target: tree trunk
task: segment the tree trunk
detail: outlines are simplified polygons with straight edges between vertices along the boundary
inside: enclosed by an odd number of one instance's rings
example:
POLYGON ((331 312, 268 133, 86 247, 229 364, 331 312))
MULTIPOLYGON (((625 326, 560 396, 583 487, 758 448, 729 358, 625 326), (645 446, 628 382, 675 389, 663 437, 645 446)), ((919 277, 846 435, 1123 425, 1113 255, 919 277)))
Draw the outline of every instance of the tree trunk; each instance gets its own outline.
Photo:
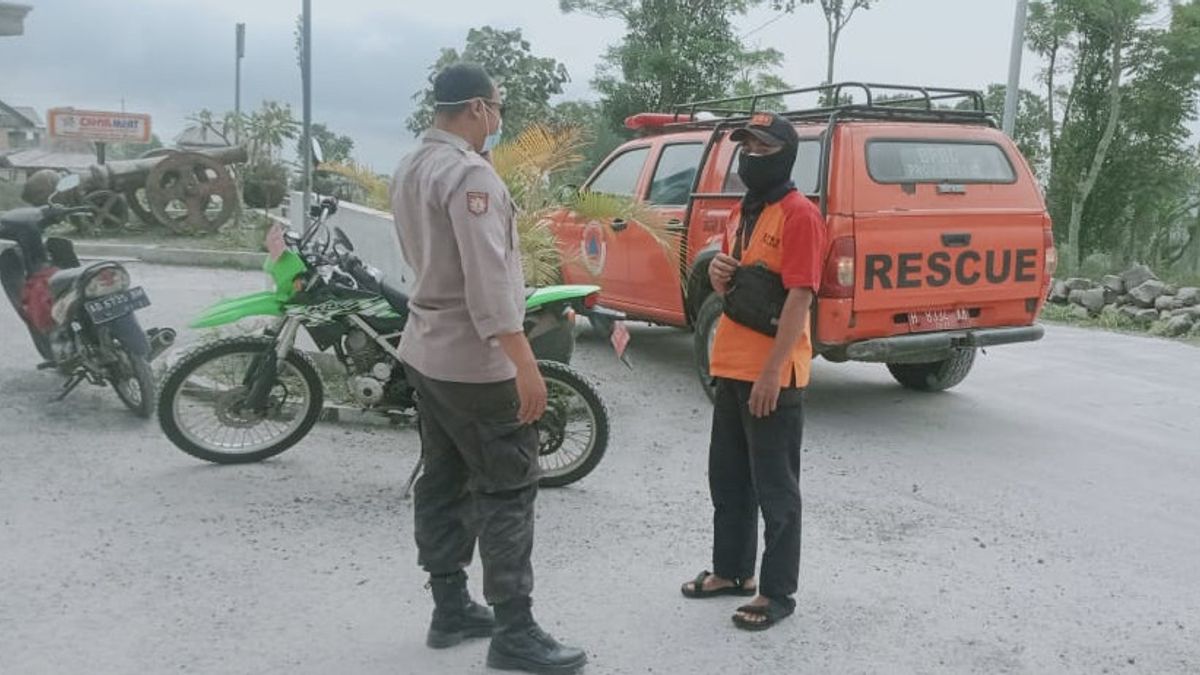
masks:
POLYGON ((1097 181, 1115 134, 1120 112, 1121 80, 1123 69, 1123 26, 1114 26, 1110 78, 1110 108, 1105 128, 1094 155, 1089 169, 1082 183, 1078 185, 1072 198, 1068 228, 1067 251, 1069 268, 1072 272, 1078 270, 1081 263, 1081 252, 1080 231, 1084 206, 1097 181))
POLYGON ((825 82, 827 84, 832 84, 833 82, 835 60, 838 38, 838 33, 831 25, 828 32, 827 53, 827 68, 825 82))
POLYGON ((1057 55, 1059 45, 1056 37, 1048 55, 1049 63, 1047 71, 1047 101, 1048 111, 1046 123, 1048 142, 1048 150, 1047 183, 1054 172, 1056 149, 1056 124, 1054 110, 1054 103, 1055 91, 1054 86, 1057 55))

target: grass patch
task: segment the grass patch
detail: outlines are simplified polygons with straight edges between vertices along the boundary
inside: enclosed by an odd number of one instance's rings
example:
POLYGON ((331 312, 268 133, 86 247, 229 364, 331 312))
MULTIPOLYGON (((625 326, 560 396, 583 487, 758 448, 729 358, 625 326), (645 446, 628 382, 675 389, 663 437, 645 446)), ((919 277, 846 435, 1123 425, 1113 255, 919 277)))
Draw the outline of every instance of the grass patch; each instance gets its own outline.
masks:
MULTIPOLYGON (((1164 337, 1165 322, 1156 322, 1149 327, 1143 327, 1124 315, 1109 313, 1083 318, 1073 313, 1072 305, 1062 305, 1046 303, 1039 318, 1045 322, 1121 333, 1164 337)), ((1200 347, 1200 336, 1185 336, 1171 339, 1200 347)))

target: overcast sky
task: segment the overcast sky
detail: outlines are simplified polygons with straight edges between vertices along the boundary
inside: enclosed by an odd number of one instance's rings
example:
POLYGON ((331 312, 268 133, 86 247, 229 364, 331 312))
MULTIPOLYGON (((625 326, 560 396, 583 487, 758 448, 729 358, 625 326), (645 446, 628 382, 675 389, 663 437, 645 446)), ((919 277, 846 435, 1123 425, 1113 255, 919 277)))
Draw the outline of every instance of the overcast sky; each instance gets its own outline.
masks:
MULTIPOLYGON (((20 0, 33 5, 23 37, 0 38, 0 101, 45 110, 57 106, 140 112, 151 113, 155 132, 167 142, 184 127, 184 116, 202 108, 233 109, 235 22, 247 23, 247 51, 243 66, 243 108, 252 108, 265 98, 291 102, 300 115, 300 82, 291 33, 301 0, 20 0)), ((470 27, 521 28, 536 54, 563 61, 572 79, 563 98, 594 98, 588 83, 605 48, 622 39, 622 22, 560 13, 557 0, 433 0, 313 0, 314 119, 355 138, 357 158, 386 173, 414 140, 402 123, 412 109, 411 95, 422 87, 428 67, 442 47, 461 47, 470 27)), ((911 83, 978 88, 1006 79, 1015 0, 882 0, 876 8, 855 16, 840 46, 836 79, 911 83)), ((737 20, 737 29, 751 45, 780 49, 787 58, 781 75, 795 87, 819 83, 825 73, 824 21, 819 9, 808 6, 783 17, 763 8, 737 20)), ((1026 53, 1023 86, 1037 87, 1038 59, 1026 53)))

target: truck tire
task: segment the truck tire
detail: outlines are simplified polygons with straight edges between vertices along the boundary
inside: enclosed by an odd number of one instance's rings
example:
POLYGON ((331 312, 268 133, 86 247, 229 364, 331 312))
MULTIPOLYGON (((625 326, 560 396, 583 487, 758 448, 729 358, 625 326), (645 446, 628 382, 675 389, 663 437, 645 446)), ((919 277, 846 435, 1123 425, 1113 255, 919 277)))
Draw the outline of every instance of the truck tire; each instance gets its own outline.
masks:
POLYGON ((888 363, 887 368, 896 380, 903 386, 912 390, 930 392, 943 391, 953 387, 963 381, 972 368, 976 354, 976 348, 957 348, 950 358, 934 362, 910 364, 906 363, 888 363))
POLYGON ((709 362, 711 345, 718 321, 723 313, 723 299, 713 291, 702 303, 694 321, 694 361, 701 384, 710 401, 715 398, 715 390, 709 370, 709 362))

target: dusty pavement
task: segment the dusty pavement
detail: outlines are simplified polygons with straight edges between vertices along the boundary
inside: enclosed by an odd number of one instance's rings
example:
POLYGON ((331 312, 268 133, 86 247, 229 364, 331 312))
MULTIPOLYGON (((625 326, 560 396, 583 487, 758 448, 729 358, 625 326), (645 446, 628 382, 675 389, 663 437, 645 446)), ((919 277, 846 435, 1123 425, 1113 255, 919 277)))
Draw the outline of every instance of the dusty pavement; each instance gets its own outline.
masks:
MULTIPOLYGON (((590 336, 581 342, 576 364, 597 380, 615 424, 609 454, 590 477, 570 488, 544 491, 539 496, 536 611, 547 629, 588 649, 593 673, 1197 673, 1200 664, 1200 349, 1151 339, 1053 327, 1042 344, 993 349, 958 390, 939 396, 902 391, 878 366, 816 364, 804 454, 805 531, 798 616, 760 636, 734 631, 729 618, 738 600, 686 601, 676 591, 680 582, 708 566, 708 509, 704 463, 709 407, 690 370, 690 335, 667 329, 635 327, 631 349, 638 369, 628 373, 590 336)), ((110 391, 86 387, 60 405, 43 405, 55 378, 32 370, 35 354, 8 306, 0 317, 0 673, 468 673, 484 671, 485 641, 434 654, 421 646, 429 609, 411 538, 411 505, 398 497, 417 454, 413 433, 374 427, 322 426, 300 446, 261 466, 207 467, 169 446, 154 423, 135 422, 110 391)), ((175 324, 221 294, 261 289, 259 274, 132 265, 156 304, 142 314, 145 325, 175 324)))

